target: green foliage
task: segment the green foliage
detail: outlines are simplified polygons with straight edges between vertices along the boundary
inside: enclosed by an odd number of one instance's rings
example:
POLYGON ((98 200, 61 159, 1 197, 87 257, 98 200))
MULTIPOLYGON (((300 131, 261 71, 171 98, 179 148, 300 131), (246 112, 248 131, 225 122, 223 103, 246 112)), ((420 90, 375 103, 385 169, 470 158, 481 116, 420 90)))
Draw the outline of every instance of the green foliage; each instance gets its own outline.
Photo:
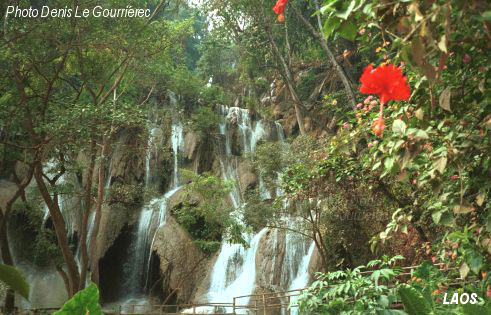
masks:
POLYGON ((390 259, 384 255, 383 260, 373 260, 366 265, 344 271, 336 271, 323 274, 319 273, 317 278, 307 290, 303 291, 298 301, 300 312, 306 314, 408 314, 412 315, 435 314, 488 314, 491 310, 491 304, 485 297, 485 292, 480 288, 484 282, 474 282, 465 285, 465 289, 456 289, 448 286, 453 282, 454 276, 451 271, 443 272, 437 269, 429 262, 424 263, 414 270, 412 280, 406 283, 402 282, 402 268, 395 265, 403 257, 397 256, 390 259), (446 293, 448 303, 455 292, 461 294, 465 292, 477 294, 476 304, 456 305, 441 303, 446 293), (403 303, 404 311, 392 309, 399 303, 403 303), (369 268, 370 272, 361 272, 369 268))
POLYGON ((365 1, 361 0, 342 1, 336 0, 326 0, 320 9, 320 13, 326 16, 323 27, 324 34, 328 37, 334 34, 338 34, 349 40, 354 40, 357 34, 358 28, 353 19, 349 19, 354 15, 360 15, 362 11, 363 13, 370 8, 372 4, 365 4, 365 1))
POLYGON ((398 292, 404 305, 406 312, 410 315, 429 314, 431 307, 421 293, 414 288, 408 285, 404 285, 398 288, 398 292))
POLYGON ((11 219, 9 223, 17 238, 22 239, 21 243, 25 245, 18 254, 25 259, 28 259, 38 266, 44 267, 52 263, 60 267, 63 263, 61 253, 57 243, 56 234, 52 227, 46 227, 43 225, 44 221, 44 213, 41 207, 43 204, 42 199, 37 190, 28 190, 26 203, 22 202, 17 202, 13 207, 13 211, 11 219))
POLYGON ((101 315, 103 314, 102 309, 99 303, 99 291, 96 285, 93 282, 91 285, 75 294, 72 298, 65 303, 61 309, 53 314, 56 315, 67 315, 80 314, 101 315))
POLYGON ((20 272, 16 269, 14 267, 3 264, 0 264, 0 281, 1 281, 13 290, 18 293, 26 299, 30 298, 29 297, 29 286, 28 284, 20 272))
POLYGON ((317 278, 307 290, 303 291, 298 301, 300 313, 305 314, 401 314, 404 312, 390 310, 390 306, 397 300, 397 292, 394 288, 389 286, 402 271, 399 267, 395 266, 396 261, 402 259, 400 256, 389 259, 385 256, 383 260, 375 260, 368 263, 367 266, 361 266, 343 271, 336 271, 323 274, 318 274, 317 278), (368 268, 379 268, 371 274, 361 272, 368 268))
POLYGON ((210 106, 214 106, 220 104, 224 104, 228 103, 228 101, 226 97, 224 89, 220 86, 215 84, 209 84, 211 85, 206 85, 201 89, 200 94, 200 99, 205 105, 210 106))
POLYGON ((301 79, 297 85, 297 89, 296 90, 299 97, 303 100, 307 100, 313 91, 316 86, 317 82, 317 78, 315 73, 312 71, 308 71, 301 79))
POLYGON ((197 174, 191 171, 186 170, 182 170, 183 177, 191 181, 185 188, 187 196, 184 202, 180 205, 172 210, 178 222, 185 227, 195 240, 197 245, 205 252, 212 252, 218 249, 222 239, 227 239, 228 241, 245 243, 241 235, 242 230, 231 212, 231 209, 227 207, 226 198, 230 192, 234 184, 233 182, 225 181, 209 173, 197 174))
POLYGON ((200 106, 202 107, 198 107, 193 111, 191 119, 193 129, 205 135, 209 134, 216 130, 218 124, 221 120, 221 117, 214 111, 210 107, 204 106, 200 106))
POLYGON ((283 171, 288 162, 286 159, 286 148, 284 144, 280 142, 266 142, 268 143, 259 144, 256 149, 254 157, 254 162, 260 171, 263 178, 270 182, 275 180, 277 178, 277 174, 283 171))

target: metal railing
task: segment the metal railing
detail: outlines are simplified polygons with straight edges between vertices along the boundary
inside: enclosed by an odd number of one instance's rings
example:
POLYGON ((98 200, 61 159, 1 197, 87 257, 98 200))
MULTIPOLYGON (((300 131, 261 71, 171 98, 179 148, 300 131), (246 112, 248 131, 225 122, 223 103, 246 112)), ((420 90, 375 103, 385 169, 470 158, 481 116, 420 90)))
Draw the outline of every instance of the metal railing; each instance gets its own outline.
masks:
MULTIPOLYGON (((262 315, 266 315, 274 311, 289 315, 291 314, 291 309, 299 306, 293 303, 306 288, 302 289, 258 294, 240 296, 234 297, 232 303, 201 303, 187 304, 165 305, 156 305, 146 306, 139 304, 127 304, 112 311, 106 311, 105 314, 120 315, 118 314, 138 315, 142 314, 149 315, 202 314, 225 315, 234 315, 241 314, 245 311, 249 314, 262 315), (201 312, 206 309, 206 313, 201 312)), ((33 310, 16 311, 15 314, 48 314, 59 309, 37 309, 33 310)), ((412 266, 408 267, 401 267, 402 271, 396 278, 404 278, 412 276, 414 271, 420 266, 412 266)), ((367 275, 372 273, 377 270, 362 271, 360 274, 367 275)), ((462 284, 463 280, 459 278, 453 285, 457 285, 462 284)), ((439 267, 445 264, 435 264, 434 266, 439 267)), ((450 268, 445 271, 455 270, 458 268, 450 268)))

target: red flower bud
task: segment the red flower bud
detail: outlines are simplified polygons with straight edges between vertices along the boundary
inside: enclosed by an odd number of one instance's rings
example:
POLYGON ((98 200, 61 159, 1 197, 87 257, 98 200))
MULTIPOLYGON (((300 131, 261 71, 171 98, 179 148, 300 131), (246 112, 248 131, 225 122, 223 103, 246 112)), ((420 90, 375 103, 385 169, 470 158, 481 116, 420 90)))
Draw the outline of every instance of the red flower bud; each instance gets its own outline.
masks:
POLYGON ((372 130, 376 136, 382 136, 385 128, 386 127, 385 124, 383 114, 380 114, 378 119, 375 122, 372 127, 372 130))

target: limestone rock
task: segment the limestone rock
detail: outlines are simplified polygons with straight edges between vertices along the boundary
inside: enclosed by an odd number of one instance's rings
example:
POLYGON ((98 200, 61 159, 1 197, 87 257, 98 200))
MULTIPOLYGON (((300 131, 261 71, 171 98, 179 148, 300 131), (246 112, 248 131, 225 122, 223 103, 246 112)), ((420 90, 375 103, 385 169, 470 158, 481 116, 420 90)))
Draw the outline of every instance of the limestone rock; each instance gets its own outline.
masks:
POLYGON ((239 161, 238 170, 239 181, 241 192, 245 195, 246 191, 252 188, 256 185, 257 181, 257 177, 255 173, 255 168, 253 164, 250 160, 242 159, 243 160, 239 161))
POLYGON ((167 205, 167 209, 171 210, 177 207, 185 201, 187 201, 191 204, 198 204, 201 200, 200 196, 197 194, 192 192, 188 192, 185 188, 182 188, 172 195, 169 199, 167 205))
POLYGON ((199 138, 197 134, 193 131, 189 131, 185 134, 184 141, 184 157, 188 160, 194 160, 195 157, 197 153, 197 150, 199 142, 199 138))
POLYGON ((256 253, 256 283, 264 287, 268 285, 277 287, 277 291, 284 291, 280 288, 281 282, 281 269, 285 255, 285 232, 277 229, 269 229, 261 240, 256 253))
POLYGON ((152 250, 155 250, 160 259, 160 271, 163 278, 164 292, 175 292, 178 301, 185 302, 189 301, 196 289, 196 283, 204 277, 205 266, 207 261, 207 256, 203 255, 194 243, 189 235, 176 221, 172 216, 169 216, 166 224, 159 229, 156 234, 152 250))

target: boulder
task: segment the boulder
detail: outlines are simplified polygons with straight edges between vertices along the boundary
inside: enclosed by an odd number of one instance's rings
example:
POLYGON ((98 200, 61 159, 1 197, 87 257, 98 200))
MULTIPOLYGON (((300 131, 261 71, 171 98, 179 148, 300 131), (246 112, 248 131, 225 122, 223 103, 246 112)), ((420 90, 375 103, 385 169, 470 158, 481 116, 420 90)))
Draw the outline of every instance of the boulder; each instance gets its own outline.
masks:
POLYGON ((253 163, 249 160, 245 159, 240 159, 238 165, 238 169, 237 169, 239 180, 240 187, 242 194, 245 194, 247 190, 248 190, 256 186, 257 182, 257 177, 255 173, 255 168, 253 163))
POLYGON ((159 228, 156 234, 152 249, 157 254, 160 259, 160 271, 163 279, 164 291, 170 294, 174 292, 179 302, 189 302, 196 289, 196 283, 203 279, 205 275, 202 271, 206 269, 207 257, 198 248, 194 243, 190 236, 176 221, 172 216, 169 216, 165 225, 159 228))

